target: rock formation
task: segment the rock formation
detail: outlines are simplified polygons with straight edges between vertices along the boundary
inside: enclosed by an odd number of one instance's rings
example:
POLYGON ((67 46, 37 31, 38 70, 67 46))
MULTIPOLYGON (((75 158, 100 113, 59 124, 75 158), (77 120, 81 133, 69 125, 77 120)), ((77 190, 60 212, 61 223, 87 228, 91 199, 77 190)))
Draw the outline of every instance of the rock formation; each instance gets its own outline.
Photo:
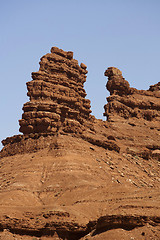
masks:
POLYGON ((60 129, 66 132, 82 132, 83 126, 91 119, 90 100, 85 99, 86 93, 84 89, 83 85, 86 80, 86 75, 88 71, 86 70, 87 66, 83 63, 79 66, 77 60, 73 59, 73 52, 70 51, 66 52, 56 47, 52 47, 51 52, 42 57, 40 63, 40 68, 38 72, 33 72, 32 75, 33 80, 27 83, 27 87, 28 91, 27 95, 30 97, 30 101, 24 104, 23 108, 24 112, 21 120, 19 120, 20 127, 20 131, 24 134, 50 132, 56 132, 60 129))
POLYGON ((86 93, 84 89, 84 83, 86 80, 86 75, 88 71, 86 70, 87 66, 82 62, 79 67, 77 60, 73 59, 73 52, 70 51, 66 52, 56 47, 52 47, 51 52, 42 57, 40 63, 40 68, 38 72, 33 72, 32 75, 33 80, 27 83, 28 94, 30 101, 24 104, 22 118, 19 122, 20 126, 20 131, 24 135, 16 135, 12 137, 9 137, 2 141, 2 142, 5 147, 1 152, 1 156, 12 155, 16 154, 17 152, 22 153, 30 151, 34 151, 35 146, 39 149, 44 148, 49 144, 45 139, 50 135, 65 134, 70 133, 80 137, 93 144, 101 147, 119 152, 120 150, 119 146, 114 142, 97 133, 94 128, 95 124, 95 117, 91 115, 90 104, 90 100, 86 99, 86 93), (33 141, 32 143, 32 139, 39 139, 41 136, 41 140, 33 141), (41 142, 43 137, 43 143, 41 142))
POLYGON ((145 120, 152 121, 160 121, 160 81, 158 84, 151 86, 149 90, 145 91, 146 90, 138 90, 134 88, 130 88, 130 86, 128 82, 124 79, 120 70, 116 68, 110 67, 105 72, 105 76, 108 76, 108 81, 106 86, 108 91, 110 92, 111 96, 107 98, 108 103, 104 106, 105 110, 104 116, 108 116, 107 117, 109 121, 110 116, 114 114, 123 118, 128 119, 133 117, 138 119, 142 118, 145 120))
POLYGON ((149 90, 139 90, 130 87, 129 83, 124 79, 120 70, 113 67, 109 67, 105 72, 105 76, 109 78, 106 87, 110 94, 110 95, 107 99, 108 103, 104 107, 105 111, 104 116, 107 116, 107 121, 111 123, 111 125, 115 127, 117 132, 115 138, 118 138, 125 142, 126 150, 129 153, 143 156, 144 158, 148 158, 153 153, 150 151, 159 150, 160 148, 160 86, 160 82, 150 87, 149 90))
POLYGON ((118 239, 122 240, 135 239, 151 239, 158 240, 160 235, 160 179, 159 175, 160 163, 160 83, 153 85, 146 91, 133 89, 123 77, 120 69, 109 67, 104 74, 108 77, 107 88, 111 94, 107 99, 108 103, 104 106, 106 121, 94 118, 91 114, 90 101, 85 98, 86 94, 83 85, 86 79, 87 70, 84 64, 78 65, 77 61, 73 59, 73 53, 53 47, 50 53, 41 58, 39 71, 32 74, 33 80, 27 83, 29 102, 25 103, 23 107, 24 112, 20 121, 20 130, 23 134, 13 136, 2 141, 4 147, 0 153, 0 239, 27 240, 37 239, 46 240, 88 240, 97 239, 101 240, 108 239, 113 240, 118 239))

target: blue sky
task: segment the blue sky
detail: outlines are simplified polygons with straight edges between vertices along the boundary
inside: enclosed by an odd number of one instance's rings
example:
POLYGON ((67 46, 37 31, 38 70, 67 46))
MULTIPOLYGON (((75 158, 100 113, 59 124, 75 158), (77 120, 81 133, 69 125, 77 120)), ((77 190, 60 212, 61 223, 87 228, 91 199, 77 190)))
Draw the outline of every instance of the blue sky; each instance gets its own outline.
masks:
POLYGON ((0 140, 19 133, 19 127, 18 120, 21 119, 23 104, 28 101, 26 85, 26 82, 31 80, 31 72, 39 70, 39 61, 40 57, 49 52, 52 46, 56 46, 66 51, 70 50, 74 52, 74 58, 80 62, 84 62, 88 67, 88 76, 85 85, 87 96, 91 101, 93 114, 98 118, 103 118, 103 109, 108 93, 105 87, 107 79, 104 75, 104 70, 111 66, 117 67, 122 71, 124 76, 131 86, 140 89, 148 89, 150 85, 154 84, 160 81, 159 71, 160 65, 160 0, 154 0, 66 0, 0 0, 0 71, 1 83, 0 106, 1 117, 0 130, 0 140))

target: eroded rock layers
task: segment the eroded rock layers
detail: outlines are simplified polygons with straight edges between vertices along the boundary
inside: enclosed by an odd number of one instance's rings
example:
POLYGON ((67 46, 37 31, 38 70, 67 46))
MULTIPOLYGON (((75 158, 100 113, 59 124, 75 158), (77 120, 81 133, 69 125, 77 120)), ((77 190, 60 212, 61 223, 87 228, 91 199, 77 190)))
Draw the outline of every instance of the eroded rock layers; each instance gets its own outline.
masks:
POLYGON ((31 73, 33 80, 27 83, 28 94, 30 101, 24 104, 23 108, 24 112, 20 121, 20 130, 23 134, 7 138, 1 142, 5 146, 1 152, 1 156, 13 155, 17 153, 21 153, 46 148, 51 144, 53 135, 58 136, 59 135, 70 134, 75 137, 79 137, 92 144, 100 147, 118 152, 126 152, 129 154, 139 156, 148 159, 152 157, 159 159, 160 144, 160 82, 150 87, 149 90, 138 90, 130 87, 129 83, 123 78, 122 73, 119 69, 112 67, 108 68, 104 74, 109 78, 106 86, 111 95, 107 98, 108 103, 104 106, 105 110, 104 116, 107 116, 107 121, 100 120, 91 115, 90 104, 90 100, 85 99, 86 95, 84 88, 84 83, 86 80, 87 68, 83 63, 79 66, 77 60, 73 59, 73 52, 67 52, 57 48, 53 47, 50 52, 41 58, 39 71, 31 73))
POLYGON ((89 119, 91 120, 90 100, 85 99, 86 93, 83 86, 86 80, 87 68, 85 64, 81 63, 80 67, 77 60, 73 59, 73 52, 69 51, 67 52, 60 49, 56 47, 52 47, 51 52, 47 54, 41 58, 39 71, 31 73, 33 81, 27 82, 27 87, 28 91, 27 95, 30 97, 30 101, 24 104, 23 109, 24 112, 21 120, 19 120, 20 127, 20 131, 24 134, 50 132, 56 132, 59 130, 66 132, 82 132, 84 127, 87 123, 89 119))
POLYGON ((129 83, 124 79, 120 70, 113 67, 109 67, 105 72, 105 76, 109 78, 106 87, 109 91, 110 95, 107 99, 108 103, 104 107, 105 111, 104 116, 107 116, 107 121, 110 126, 113 130, 115 139, 118 141, 122 151, 126 152, 129 154, 142 157, 146 159, 153 158, 160 159, 160 82, 150 87, 149 90, 139 90, 130 87, 129 83))
POLYGON ((106 87, 108 91, 109 91, 111 95, 107 98, 108 103, 104 106, 105 111, 104 116, 105 116, 110 120, 113 116, 114 115, 128 119, 132 117, 139 119, 143 118, 144 119, 150 121, 160 121, 160 81, 159 83, 152 86, 151 86, 149 90, 138 90, 134 88, 130 88, 130 86, 128 82, 124 79, 120 70, 116 68, 112 67, 109 67, 105 72, 105 76, 109 77, 108 78, 108 81, 106 87))

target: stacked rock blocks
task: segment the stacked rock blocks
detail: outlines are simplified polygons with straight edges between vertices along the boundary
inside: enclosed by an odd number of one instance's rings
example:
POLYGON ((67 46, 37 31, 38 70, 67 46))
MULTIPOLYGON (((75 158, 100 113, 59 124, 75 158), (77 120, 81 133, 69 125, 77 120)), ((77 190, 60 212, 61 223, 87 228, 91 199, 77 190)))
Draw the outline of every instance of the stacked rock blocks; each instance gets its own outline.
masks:
POLYGON ((41 58, 39 71, 31 73, 33 81, 27 82, 28 95, 30 99, 30 101, 24 104, 22 118, 19 122, 20 126, 20 131, 24 134, 37 133, 50 132, 54 133, 60 130, 67 132, 76 132, 81 133, 87 122, 91 119, 90 100, 85 99, 86 93, 84 89, 84 83, 86 80, 86 75, 88 71, 86 70, 87 66, 83 63, 79 66, 77 60, 73 59, 73 52, 69 51, 67 52, 60 49, 56 47, 52 47, 51 52, 47 54, 41 58))
POLYGON ((160 82, 154 85, 150 86, 149 90, 138 90, 134 88, 131 88, 128 82, 123 78, 122 73, 120 70, 114 67, 110 67, 105 71, 105 75, 106 77, 107 75, 108 79, 106 86, 107 90, 110 92, 110 96, 107 99, 108 103, 104 106, 105 111, 104 116, 106 116, 108 121, 115 116, 122 117, 126 119, 132 118, 139 119, 143 118, 145 120, 150 121, 155 120, 158 126, 158 124, 160 120, 160 82))

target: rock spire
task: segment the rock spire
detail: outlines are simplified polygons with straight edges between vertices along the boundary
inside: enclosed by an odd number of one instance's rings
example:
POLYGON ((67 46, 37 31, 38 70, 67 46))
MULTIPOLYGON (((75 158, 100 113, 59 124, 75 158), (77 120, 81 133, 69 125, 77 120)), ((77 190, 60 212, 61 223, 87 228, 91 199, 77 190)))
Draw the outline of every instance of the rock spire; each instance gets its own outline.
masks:
POLYGON ((90 106, 90 100, 85 99, 86 95, 84 88, 84 83, 86 80, 86 75, 88 71, 86 70, 87 66, 83 63, 79 66, 77 60, 73 59, 73 52, 69 51, 64 51, 56 47, 52 47, 51 52, 42 57, 40 61, 40 67, 38 72, 33 72, 32 77, 33 81, 27 82, 28 95, 30 99, 30 101, 24 104, 23 109, 24 112, 21 120, 19 120, 20 127, 20 131, 24 134, 36 133, 51 132, 53 133, 58 131, 60 129, 65 132, 81 132, 83 129, 83 125, 91 118, 90 113, 91 113, 90 106))

